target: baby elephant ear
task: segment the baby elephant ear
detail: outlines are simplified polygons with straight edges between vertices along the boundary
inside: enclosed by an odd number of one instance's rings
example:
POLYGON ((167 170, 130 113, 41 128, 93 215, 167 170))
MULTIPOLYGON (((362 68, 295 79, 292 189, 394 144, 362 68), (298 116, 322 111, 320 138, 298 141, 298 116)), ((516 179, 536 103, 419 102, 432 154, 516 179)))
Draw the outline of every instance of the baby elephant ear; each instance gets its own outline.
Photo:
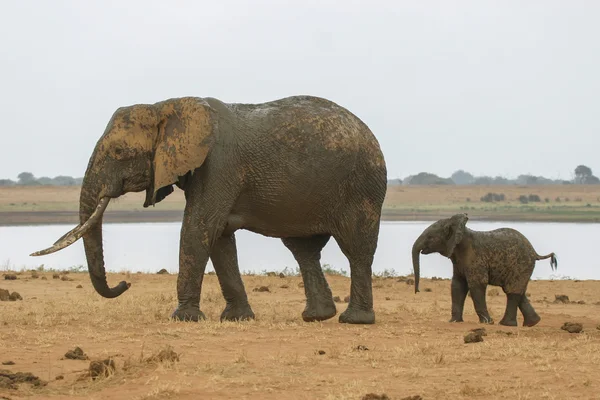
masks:
POLYGON ((166 186, 170 186, 176 182, 180 176, 201 166, 205 160, 214 142, 216 130, 216 120, 214 110, 203 100, 199 98, 188 97, 186 98, 172 99, 156 104, 160 115, 160 121, 158 127, 158 134, 153 163, 154 178, 150 206, 161 199, 157 199, 157 192, 166 186))
POLYGON ((447 257, 450 257, 454 251, 456 246, 462 241, 465 232, 466 226, 468 219, 467 214, 456 214, 450 218, 449 225, 449 238, 447 244, 447 257))

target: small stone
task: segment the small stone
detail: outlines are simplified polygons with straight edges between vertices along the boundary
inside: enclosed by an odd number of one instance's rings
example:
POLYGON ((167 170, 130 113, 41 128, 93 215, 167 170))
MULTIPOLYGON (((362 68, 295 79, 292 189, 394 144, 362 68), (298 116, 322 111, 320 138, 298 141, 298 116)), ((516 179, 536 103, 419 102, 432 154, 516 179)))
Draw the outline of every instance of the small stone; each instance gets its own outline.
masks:
POLYGON ((31 274, 31 278, 36 279, 40 278, 39 277, 39 275, 37 271, 32 271, 31 274))
POLYGON ((62 281, 72 281, 74 280, 66 275, 62 275, 61 278, 62 281))
POLYGON ((333 299, 334 302, 339 303, 342 301, 340 297, 341 296, 334 296, 333 299))
POLYGON ((367 393, 369 394, 365 394, 362 398, 362 400, 390 400, 389 396, 388 395, 384 393, 380 394, 372 393, 367 393))
POLYGON ((169 274, 169 273, 166 269, 162 268, 164 269, 160 269, 157 273, 158 274, 169 274))
POLYGON ((75 287, 78 288, 82 288, 84 287, 80 284, 79 284, 75 287))
POLYGON ((61 278, 60 274, 56 273, 53 273, 52 278, 55 279, 61 279, 61 278))
POLYGON ((583 329, 583 327, 581 323, 565 322, 561 328, 561 329, 566 331, 570 333, 580 333, 583 329))
POLYGON ((279 278, 283 278, 281 279, 285 278, 285 274, 282 272, 279 273, 279 278))
POLYGON ((586 304, 585 301, 581 300, 577 301, 576 304, 578 304, 582 305, 586 304))
POLYGON ((345 296, 344 301, 344 303, 349 303, 350 301, 350 296, 345 296))
POLYGON ((599 325, 595 328, 598 330, 600 330, 600 325, 599 325))
POLYGON ((487 336, 487 333, 485 328, 484 327, 481 327, 477 328, 471 329, 471 333, 472 332, 482 335, 480 336, 487 336))
POLYGON ((304 288, 304 282, 299 282, 298 285, 298 287, 303 288, 304 288))
POLYGON ((101 361, 91 361, 89 367, 89 374, 92 379, 95 379, 99 377, 106 377, 110 375, 115 371, 116 367, 114 361, 111 359, 106 359, 101 361))
POLYGON ((270 292, 269 288, 266 286, 261 286, 253 289, 253 292, 270 292))
POLYGON ((426 288, 425 287, 424 292, 432 292, 432 289, 430 288, 426 288))
POLYGON ((363 345, 358 345, 356 348, 356 350, 361 351, 367 351, 369 350, 367 346, 363 345))
POLYGON ((10 293, 8 290, 4 289, 0 289, 0 301, 8 301, 10 297, 10 293))
POLYGON ((16 280, 17 278, 18 277, 14 274, 5 274, 4 277, 5 280, 16 280))
POLYGON ((478 332, 469 332, 468 334, 464 336, 464 343, 473 343, 482 342, 483 340, 482 334, 478 332))
POLYGON ((281 284, 280 288, 285 289, 289 288, 290 287, 286 284, 282 285, 281 284))
POLYGON ((55 380, 62 380, 64 379, 64 375, 57 375, 55 378, 55 380))
POLYGON ((323 350, 318 350, 317 354, 320 355, 324 355, 327 353, 323 350))
POLYGON ((79 360, 87 360, 88 358, 87 356, 80 347, 76 347, 72 350, 70 350, 66 352, 64 356, 66 359, 79 360))
POLYGON ((6 361, 2 362, 2 365, 14 365, 16 364, 12 361, 6 361))
POLYGON ((567 304, 571 301, 569 301, 569 297, 566 295, 555 295, 555 299, 554 303, 562 303, 567 304))
POLYGON ((411 286, 415 284, 415 283, 414 279, 410 278, 408 278, 407 280, 406 278, 406 283, 407 285, 411 285, 411 286))
POLYGON ((12 292, 9 297, 9 300, 12 301, 23 300, 22 296, 17 292, 12 292))
POLYGON ((167 348, 162 350, 157 354, 150 357, 145 360, 148 363, 172 362, 179 362, 179 354, 174 351, 171 347, 167 347, 167 348))
POLYGON ((42 280, 47 280, 47 277, 46 276, 42 276, 41 279, 42 280))
POLYGON ((385 297, 385 300, 389 300, 388 301, 392 299, 389 297, 385 297))

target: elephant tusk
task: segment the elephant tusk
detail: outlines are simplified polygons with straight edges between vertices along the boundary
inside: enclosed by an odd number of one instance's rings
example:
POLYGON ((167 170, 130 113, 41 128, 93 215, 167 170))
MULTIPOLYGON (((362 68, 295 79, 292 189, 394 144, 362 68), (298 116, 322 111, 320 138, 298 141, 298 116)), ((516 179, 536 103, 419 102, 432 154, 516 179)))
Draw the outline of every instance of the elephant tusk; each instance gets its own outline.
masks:
POLYGON ((69 246, 74 243, 84 235, 91 227, 95 225, 102 216, 110 200, 108 197, 104 197, 99 202, 95 210, 85 223, 76 227, 64 235, 55 242, 54 245, 46 249, 31 253, 30 256, 38 256, 50 254, 58 251, 69 246))
POLYGON ((58 244, 60 242, 71 235, 77 233, 77 230, 81 228, 81 223, 74 228, 62 236, 57 240, 54 243, 54 245, 58 244))

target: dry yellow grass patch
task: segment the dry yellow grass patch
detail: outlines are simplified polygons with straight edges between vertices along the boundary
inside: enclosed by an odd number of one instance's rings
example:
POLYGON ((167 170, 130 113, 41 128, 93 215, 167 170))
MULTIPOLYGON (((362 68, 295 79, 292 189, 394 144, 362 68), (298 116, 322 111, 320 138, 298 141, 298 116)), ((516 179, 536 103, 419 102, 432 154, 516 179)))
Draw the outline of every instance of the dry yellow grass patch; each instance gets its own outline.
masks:
MULTIPOLYGON (((176 304, 176 275, 131 274, 132 288, 118 299, 103 299, 94 292, 86 274, 69 274, 73 281, 54 280, 51 273, 39 273, 48 280, 30 278, 30 273, 22 273, 16 281, 0 281, 0 287, 19 292, 25 300, 0 303, 0 362, 15 361, 14 365, 0 367, 14 371, 31 372, 49 383, 40 389, 21 383, 19 390, 0 389, 0 397, 43 399, 194 399, 198 398, 325 399, 360 399, 365 393, 385 393, 394 399, 420 394, 425 399, 517 398, 530 399, 598 398, 600 375, 600 304, 600 283, 596 281, 535 281, 530 284, 531 301, 543 319, 535 328, 486 326, 488 334, 481 343, 463 344, 463 335, 478 325, 471 300, 467 298, 465 324, 448 324, 450 312, 449 281, 422 280, 422 288, 431 288, 431 292, 413 293, 414 287, 393 279, 373 278, 377 324, 370 326, 339 325, 337 318, 321 323, 303 323, 300 314, 304 307, 304 294, 298 277, 245 276, 244 280, 257 320, 248 322, 217 322, 224 304, 215 275, 205 277, 201 306, 209 320, 198 323, 172 322, 168 318, 176 304), (95 380, 81 378, 91 362, 62 359, 66 351, 80 346, 92 360, 114 359, 116 372, 95 380), (584 333, 571 334, 559 329, 566 320, 584 324, 584 333), (554 294, 564 294, 585 304, 553 304, 554 294), (153 357, 169 347, 179 355, 179 361, 153 357), (253 287, 268 285, 272 292, 252 292, 253 287)), ((342 298, 349 294, 349 278, 328 276, 333 294, 342 298)), ((502 317, 506 298, 501 294, 487 297, 490 312, 497 321, 502 317)), ((113 274, 108 277, 112 285, 123 278, 122 274, 113 274)), ((338 303, 338 314, 345 309, 346 304, 338 303)))

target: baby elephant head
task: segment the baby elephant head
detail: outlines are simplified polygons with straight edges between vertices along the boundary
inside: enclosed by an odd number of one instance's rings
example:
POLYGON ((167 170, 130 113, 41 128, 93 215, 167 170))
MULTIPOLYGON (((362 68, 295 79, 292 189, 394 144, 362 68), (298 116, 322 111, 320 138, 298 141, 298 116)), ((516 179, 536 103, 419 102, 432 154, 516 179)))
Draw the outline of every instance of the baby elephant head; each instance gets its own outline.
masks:
POLYGON ((413 245, 412 252, 412 256, 415 279, 415 293, 419 291, 418 287, 420 274, 420 261, 419 257, 420 253, 426 254, 437 253, 449 258, 452 254, 457 244, 461 242, 465 231, 465 226, 468 220, 467 214, 457 214, 449 218, 440 220, 427 227, 416 240, 413 245))

